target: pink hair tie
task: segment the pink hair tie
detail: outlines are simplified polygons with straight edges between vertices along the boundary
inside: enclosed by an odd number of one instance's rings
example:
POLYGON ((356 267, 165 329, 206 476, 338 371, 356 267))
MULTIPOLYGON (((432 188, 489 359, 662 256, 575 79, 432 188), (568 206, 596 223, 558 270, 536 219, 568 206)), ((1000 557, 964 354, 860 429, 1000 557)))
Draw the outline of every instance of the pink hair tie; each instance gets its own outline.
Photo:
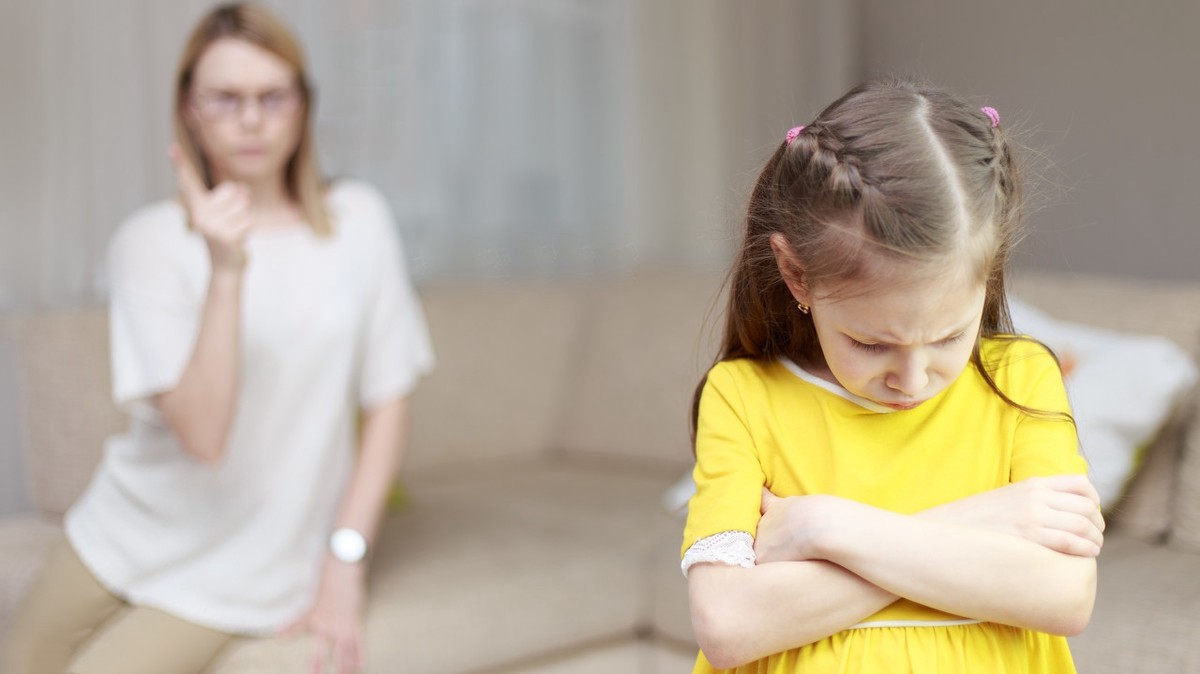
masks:
POLYGON ((985 106, 979 109, 984 114, 990 119, 992 128, 999 128, 1000 118, 998 113, 995 108, 989 106, 985 106))
POLYGON ((805 127, 803 125, 801 126, 794 127, 788 131, 785 138, 786 145, 790 146, 790 145, 794 140, 802 131, 805 127))

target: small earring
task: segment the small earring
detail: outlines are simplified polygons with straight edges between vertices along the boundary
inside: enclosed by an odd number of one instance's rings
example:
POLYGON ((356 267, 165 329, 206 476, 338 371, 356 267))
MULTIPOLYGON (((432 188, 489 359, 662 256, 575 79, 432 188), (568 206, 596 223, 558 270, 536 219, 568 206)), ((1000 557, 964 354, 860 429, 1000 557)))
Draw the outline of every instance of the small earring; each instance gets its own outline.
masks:
POLYGON ((810 307, 802 302, 798 302, 797 306, 800 312, 806 315, 810 313, 810 307))

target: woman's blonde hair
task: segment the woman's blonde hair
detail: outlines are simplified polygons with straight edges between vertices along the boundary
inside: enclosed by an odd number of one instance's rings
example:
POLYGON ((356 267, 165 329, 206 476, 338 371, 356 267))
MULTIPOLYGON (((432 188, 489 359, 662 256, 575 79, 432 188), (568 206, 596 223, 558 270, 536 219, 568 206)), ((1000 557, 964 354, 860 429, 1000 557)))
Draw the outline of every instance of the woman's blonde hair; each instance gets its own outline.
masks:
POLYGON ((324 202, 324 181, 319 170, 310 124, 314 93, 307 76, 302 50, 298 40, 284 23, 264 8, 249 4, 233 3, 218 6, 201 19, 187 41, 177 69, 174 115, 176 141, 184 153, 194 164, 208 187, 214 187, 212 170, 185 122, 185 113, 196 63, 211 44, 222 38, 234 38, 251 43, 281 58, 293 68, 296 74, 296 84, 302 99, 300 140, 285 169, 285 183, 289 196, 297 202, 314 232, 323 236, 332 233, 331 219, 324 202))

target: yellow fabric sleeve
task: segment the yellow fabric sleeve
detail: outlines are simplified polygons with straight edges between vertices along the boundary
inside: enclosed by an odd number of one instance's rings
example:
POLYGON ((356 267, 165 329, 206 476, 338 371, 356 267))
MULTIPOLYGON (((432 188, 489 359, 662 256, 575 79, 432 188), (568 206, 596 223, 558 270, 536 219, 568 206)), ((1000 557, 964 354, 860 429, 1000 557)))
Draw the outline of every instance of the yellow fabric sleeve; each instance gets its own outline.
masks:
POLYGON ((1048 413, 1043 415, 1019 414, 1014 435, 1011 458, 1010 481, 1017 482, 1031 477, 1061 474, 1086 474, 1087 463, 1080 454, 1076 427, 1072 419, 1063 416, 1071 411, 1060 368, 1054 356, 1045 346, 1026 338, 1018 338, 1002 346, 1004 351, 1000 358, 1000 367, 995 376, 998 385, 1014 401, 1032 409, 1048 413))
POLYGON ((697 489, 690 501, 681 554, 685 553, 697 540, 726 531, 744 531, 754 537, 760 516, 761 492, 765 479, 751 435, 746 424, 746 411, 738 385, 735 362, 718 363, 710 372, 700 398, 696 444, 696 462, 693 473, 697 489))

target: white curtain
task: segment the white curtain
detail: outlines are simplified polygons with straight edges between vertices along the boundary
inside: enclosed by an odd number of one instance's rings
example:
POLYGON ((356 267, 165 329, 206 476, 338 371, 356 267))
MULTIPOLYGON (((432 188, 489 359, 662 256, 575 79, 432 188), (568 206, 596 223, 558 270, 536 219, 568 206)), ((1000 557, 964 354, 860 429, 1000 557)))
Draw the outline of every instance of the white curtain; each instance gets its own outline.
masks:
MULTIPOLYGON (((278 0, 270 3, 301 35, 318 91, 317 140, 326 173, 368 180, 383 190, 396 210, 415 277, 424 279, 595 275, 669 264, 723 264, 752 173, 791 122, 810 116, 857 75, 854 4, 831 0, 348 0, 278 0)), ((0 7, 0 113, 0 308, 76 304, 103 298, 103 246, 118 223, 138 205, 171 195, 174 182, 164 155, 170 134, 170 82, 185 34, 212 1, 164 2, 152 0, 6 0, 0 7)))

